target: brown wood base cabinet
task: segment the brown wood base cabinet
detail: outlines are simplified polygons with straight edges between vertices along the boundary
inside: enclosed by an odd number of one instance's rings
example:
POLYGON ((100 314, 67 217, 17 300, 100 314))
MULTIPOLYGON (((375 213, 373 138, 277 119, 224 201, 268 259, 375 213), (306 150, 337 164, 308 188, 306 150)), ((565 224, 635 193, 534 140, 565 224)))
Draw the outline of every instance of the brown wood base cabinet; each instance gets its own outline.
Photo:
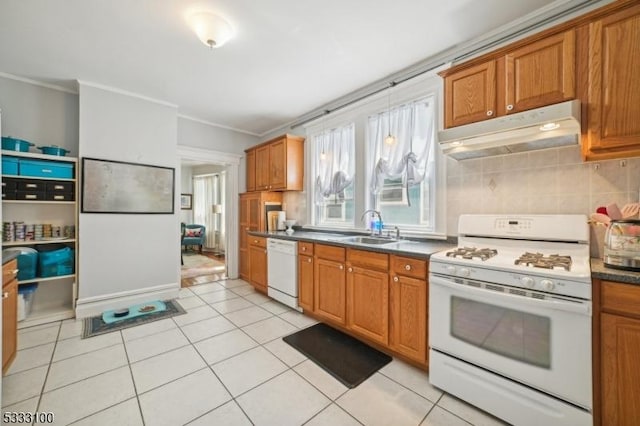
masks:
POLYGON ((18 292, 17 271, 17 261, 15 259, 3 265, 2 312, 2 373, 5 374, 15 357, 17 352, 17 296, 18 292))
POLYGON ((266 238, 250 236, 249 251, 250 274, 249 281, 254 287, 257 290, 263 293, 267 293, 267 275, 268 273, 266 238))
MULTIPOLYGON (((640 286, 615 282, 595 280, 595 289, 600 289, 601 308, 599 318, 599 351, 600 389, 595 389, 594 402, 601 401, 601 410, 600 423, 596 420, 594 424, 626 426, 637 425, 640 418, 640 286)), ((598 362, 597 351, 594 358, 598 362)), ((597 346, 597 337, 593 342, 597 346)))
POLYGON ((313 247, 313 243, 303 242, 298 242, 298 283, 299 291, 298 298, 299 306, 305 311, 314 311, 314 270, 313 247))
POLYGON ((315 255, 314 280, 314 296, 315 314, 321 318, 344 326, 346 323, 346 281, 345 258, 345 248, 316 244, 314 251, 315 255))

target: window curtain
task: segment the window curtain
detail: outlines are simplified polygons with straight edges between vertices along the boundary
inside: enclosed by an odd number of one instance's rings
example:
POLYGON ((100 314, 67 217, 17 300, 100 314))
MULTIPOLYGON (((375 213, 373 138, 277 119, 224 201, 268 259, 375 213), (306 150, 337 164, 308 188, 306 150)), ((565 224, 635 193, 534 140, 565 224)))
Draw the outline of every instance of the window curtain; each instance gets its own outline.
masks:
POLYGON ((379 194, 383 187, 385 179, 402 179, 402 185, 407 194, 407 200, 409 200, 408 187, 422 183, 427 173, 427 166, 432 144, 435 138, 434 129, 434 116, 435 102, 432 97, 396 107, 368 118, 367 145, 373 147, 369 163, 373 166, 371 173, 371 183, 370 188, 373 194, 379 194), (390 134, 395 137, 395 143, 390 145, 384 142, 385 137, 390 134))
POLYGON ((217 214, 213 213, 213 206, 217 204, 221 204, 224 213, 224 173, 222 174, 195 176, 193 180, 194 194, 193 200, 194 216, 194 223, 206 226, 205 247, 210 248, 216 247, 224 251, 224 232, 220 230, 224 228, 224 214, 217 214), (218 245, 216 245, 216 238, 217 234, 219 239, 218 245))
POLYGON ((331 195, 341 195, 345 189, 352 183, 355 172, 355 127, 353 123, 346 126, 325 131, 313 136, 313 140, 316 176, 315 181, 315 199, 316 205, 322 205, 325 198, 331 195))

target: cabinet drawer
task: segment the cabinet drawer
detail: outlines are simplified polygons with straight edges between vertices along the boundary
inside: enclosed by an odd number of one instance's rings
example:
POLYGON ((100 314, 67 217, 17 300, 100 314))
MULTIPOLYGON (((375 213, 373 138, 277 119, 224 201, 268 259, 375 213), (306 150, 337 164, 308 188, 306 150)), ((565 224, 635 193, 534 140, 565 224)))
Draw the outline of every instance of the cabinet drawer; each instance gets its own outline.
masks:
POLYGON ((31 192, 36 191, 40 192, 41 191, 45 191, 45 181, 37 180, 28 180, 22 179, 17 181, 16 189, 20 191, 29 191, 31 192))
POLYGON ((45 200, 45 192, 43 191, 23 191, 20 190, 16 191, 16 199, 19 200, 23 200, 34 201, 36 200, 41 201, 45 200))
POLYGON ((373 269, 381 270, 387 272, 389 265, 389 257, 387 254, 353 249, 348 249, 347 254, 347 261, 353 266, 358 266, 373 269))
POLYGON ((609 281, 601 281, 601 306, 603 311, 611 311, 630 315, 636 317, 640 317, 640 285, 618 283, 609 281))
POLYGON ((391 255, 391 271, 396 274, 421 279, 426 279, 427 275, 427 262, 424 260, 406 257, 391 255))
POLYGON ((46 192, 51 193, 74 193, 74 183, 66 181, 45 181, 45 188, 46 192))
POLYGON ((298 245, 298 253, 300 254, 313 255, 313 248, 314 244, 313 243, 305 242, 299 242, 298 245))
POLYGON ((17 180, 15 179, 7 178, 3 178, 2 181, 2 187, 3 193, 6 189, 7 191, 16 190, 17 188, 17 180))
POLYGON ((2 278, 3 286, 6 285, 17 276, 17 259, 13 259, 2 266, 2 278))
POLYGON ((74 201, 75 197, 75 193, 65 193, 49 192, 45 192, 45 199, 49 201, 74 201))
POLYGON ((249 235, 248 237, 249 241, 249 245, 254 246, 265 248, 266 248, 266 238, 262 237, 253 236, 249 235))
POLYGON ((325 245, 317 244, 315 246, 315 253, 316 257, 323 259, 337 261, 342 263, 345 259, 345 248, 325 245))

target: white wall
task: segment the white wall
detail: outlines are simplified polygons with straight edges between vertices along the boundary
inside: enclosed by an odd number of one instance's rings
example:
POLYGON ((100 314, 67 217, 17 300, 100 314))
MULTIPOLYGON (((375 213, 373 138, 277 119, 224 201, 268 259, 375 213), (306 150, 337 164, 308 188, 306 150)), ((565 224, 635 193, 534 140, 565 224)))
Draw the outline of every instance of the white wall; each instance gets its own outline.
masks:
MULTIPOLYGON (((77 95, 0 76, 0 107, 3 116, 2 131, 2 136, 11 136, 30 141, 38 146, 47 145, 56 145, 70 150, 69 156, 78 156, 78 99, 77 95)), ((42 152, 32 147, 30 152, 42 152)))
POLYGON ((239 184, 240 192, 246 191, 246 163, 244 150, 249 148, 259 143, 260 139, 256 136, 233 131, 183 117, 178 117, 178 144, 193 147, 217 151, 226 153, 242 155, 239 172, 239 184))
MULTIPOLYGON (((82 316, 87 312, 100 308, 99 312, 117 305, 129 306, 136 297, 141 302, 155 298, 158 294, 179 288, 179 205, 175 196, 175 214, 80 214, 79 225, 80 250, 79 254, 80 282, 77 315, 82 316)), ((83 156, 177 168, 177 112, 175 107, 81 83, 79 87, 79 154, 83 156)))

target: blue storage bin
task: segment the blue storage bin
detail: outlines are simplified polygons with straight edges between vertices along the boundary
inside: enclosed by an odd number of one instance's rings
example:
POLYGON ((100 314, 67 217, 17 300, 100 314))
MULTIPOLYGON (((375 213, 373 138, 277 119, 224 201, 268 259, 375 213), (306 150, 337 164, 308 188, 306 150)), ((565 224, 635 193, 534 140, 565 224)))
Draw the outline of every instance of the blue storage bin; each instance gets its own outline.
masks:
POLYGON ((22 176, 40 177, 63 178, 73 178, 73 164, 53 161, 47 161, 20 159, 19 170, 19 174, 22 176))
POLYGON ((38 262, 38 252, 32 248, 26 247, 15 247, 11 248, 3 249, 3 253, 7 253, 16 252, 20 253, 17 258, 17 264, 18 272, 17 277, 18 281, 30 280, 36 278, 36 274, 38 262))
POLYGON ((18 158, 2 156, 2 175, 19 175, 19 163, 18 158))
POLYGON ((39 276, 44 278, 56 276, 73 274, 74 270, 74 251, 68 247, 52 251, 40 252, 39 255, 38 263, 39 269, 39 276))

